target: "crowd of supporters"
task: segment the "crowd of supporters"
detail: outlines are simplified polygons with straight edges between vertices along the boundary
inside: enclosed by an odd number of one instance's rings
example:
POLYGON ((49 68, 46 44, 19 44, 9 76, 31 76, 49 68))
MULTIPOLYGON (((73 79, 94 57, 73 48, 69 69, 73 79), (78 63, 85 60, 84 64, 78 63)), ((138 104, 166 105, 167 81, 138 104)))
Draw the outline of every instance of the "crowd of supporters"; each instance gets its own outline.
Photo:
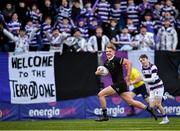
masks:
POLYGON ((61 53, 64 51, 90 51, 88 52, 104 51, 107 44, 111 42, 117 46, 117 50, 142 50, 146 51, 153 50, 167 50, 174 51, 180 48, 178 41, 180 29, 180 19, 178 2, 173 0, 2 0, 0 8, 0 52, 13 52, 18 53, 32 51, 60 51, 61 53))

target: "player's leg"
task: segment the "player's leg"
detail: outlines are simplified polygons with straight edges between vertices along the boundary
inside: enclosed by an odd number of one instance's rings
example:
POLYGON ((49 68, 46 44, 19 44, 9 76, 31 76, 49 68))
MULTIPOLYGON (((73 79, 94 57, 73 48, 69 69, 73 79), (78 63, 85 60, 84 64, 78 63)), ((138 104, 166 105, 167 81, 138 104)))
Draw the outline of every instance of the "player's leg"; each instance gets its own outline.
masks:
POLYGON ((161 124, 165 124, 169 123, 169 120, 164 109, 162 105, 162 100, 164 92, 164 87, 160 88, 154 90, 155 94, 155 106, 159 109, 161 113, 163 118, 162 122, 158 123, 161 124))
POLYGON ((106 106, 106 101, 105 97, 108 96, 112 95, 116 93, 114 89, 110 86, 109 86, 105 88, 98 93, 99 100, 102 108, 105 109, 107 105, 106 106))
POLYGON ((163 96, 162 102, 163 101, 169 99, 175 100, 174 99, 176 98, 168 93, 170 92, 165 92, 163 96))
MULTIPOLYGON (((130 111, 128 111, 127 116, 133 116, 135 114, 135 110, 134 106, 130 105, 130 111)), ((130 93, 130 94, 132 97, 133 99, 136 95, 136 94, 134 90, 136 89, 133 89, 130 93)))
POLYGON ((144 100, 148 103, 149 103, 149 95, 147 90, 145 84, 141 85, 138 89, 138 94, 141 94, 144 100))
POLYGON ((139 101, 133 99, 131 95, 130 96, 130 92, 124 92, 119 95, 128 103, 128 104, 136 107, 139 108, 143 109, 147 111, 152 114, 155 119, 156 121, 157 119, 157 118, 153 111, 150 107, 145 105, 139 101))
POLYGON ((159 124, 165 124, 169 123, 169 120, 165 111, 162 105, 162 102, 161 104, 162 99, 157 98, 156 102, 156 106, 160 111, 162 115, 163 119, 159 124))
POLYGON ((133 99, 136 95, 136 93, 132 91, 133 92, 129 92, 129 93, 133 99))
POLYGON ((156 107, 155 106, 155 94, 154 90, 150 90, 152 91, 149 91, 149 106, 152 108, 156 107))
POLYGON ((119 95, 130 105, 134 106, 138 108, 144 109, 147 107, 142 103, 133 99, 133 97, 132 97, 130 92, 124 92, 119 95))
MULTIPOLYGON (((142 85, 138 87, 133 89, 131 93, 131 95, 133 98, 137 95, 141 94, 144 100, 148 103, 149 103, 148 95, 149 97, 149 95, 146 88, 145 84, 142 85)), ((135 114, 135 111, 134 106, 131 106, 131 112, 127 115, 129 116, 135 114)))
POLYGON ((108 96, 115 94, 117 92, 110 86, 109 86, 105 88, 98 93, 98 95, 100 103, 102 110, 103 117, 101 117, 95 121, 104 121, 108 120, 107 111, 107 106, 105 97, 108 96))

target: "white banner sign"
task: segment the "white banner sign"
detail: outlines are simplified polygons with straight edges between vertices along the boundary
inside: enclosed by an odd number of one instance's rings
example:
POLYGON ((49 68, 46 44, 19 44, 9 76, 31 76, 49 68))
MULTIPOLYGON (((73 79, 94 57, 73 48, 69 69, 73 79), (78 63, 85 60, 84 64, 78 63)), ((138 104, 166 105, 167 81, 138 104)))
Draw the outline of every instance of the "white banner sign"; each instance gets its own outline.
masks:
POLYGON ((29 52, 31 53, 26 53, 18 55, 9 54, 9 78, 11 93, 11 103, 24 104, 33 103, 54 102, 56 101, 56 94, 54 70, 54 53, 38 52, 29 52))

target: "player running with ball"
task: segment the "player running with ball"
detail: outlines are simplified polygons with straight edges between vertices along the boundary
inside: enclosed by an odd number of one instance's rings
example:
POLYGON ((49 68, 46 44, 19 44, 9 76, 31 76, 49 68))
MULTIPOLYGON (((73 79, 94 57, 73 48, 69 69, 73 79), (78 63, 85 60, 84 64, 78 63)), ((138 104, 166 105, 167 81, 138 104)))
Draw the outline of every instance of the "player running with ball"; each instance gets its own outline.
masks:
MULTIPOLYGON (((104 65, 108 70, 110 73, 112 77, 113 84, 105 88, 98 93, 98 95, 100 103, 102 110, 102 114, 104 114, 95 121, 105 121, 109 120, 109 118, 107 114, 107 108, 106 101, 105 97, 108 96, 118 93, 122 99, 126 101, 129 105, 135 106, 135 107, 143 109, 147 111, 157 120, 157 118, 152 109, 152 108, 149 107, 140 102, 133 99, 128 89, 126 82, 129 82, 131 69, 131 65, 130 61, 125 58, 119 58, 115 56, 116 48, 113 44, 111 44, 111 43, 107 45, 106 50, 106 55, 107 59, 104 64, 104 65), (124 81, 123 72, 123 65, 126 65, 127 67, 127 76, 124 81)), ((103 69, 104 68, 97 68, 96 72, 94 73, 98 76, 106 74, 105 73, 103 69)))

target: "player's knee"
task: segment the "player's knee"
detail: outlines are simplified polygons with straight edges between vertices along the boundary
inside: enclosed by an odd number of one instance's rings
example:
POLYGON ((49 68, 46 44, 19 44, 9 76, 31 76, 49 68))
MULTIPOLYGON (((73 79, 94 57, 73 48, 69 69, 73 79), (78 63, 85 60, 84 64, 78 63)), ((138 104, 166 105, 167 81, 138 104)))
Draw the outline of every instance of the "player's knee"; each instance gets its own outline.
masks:
POLYGON ((156 105, 156 107, 161 107, 162 106, 160 102, 157 102, 156 105))
POLYGON ((153 108, 156 106, 154 104, 150 104, 150 107, 153 108))
POLYGON ((104 97, 104 96, 101 92, 99 93, 98 94, 99 99, 100 97, 104 97))
POLYGON ((125 101, 129 104, 127 105, 134 105, 134 100, 132 99, 128 99, 125 101))

